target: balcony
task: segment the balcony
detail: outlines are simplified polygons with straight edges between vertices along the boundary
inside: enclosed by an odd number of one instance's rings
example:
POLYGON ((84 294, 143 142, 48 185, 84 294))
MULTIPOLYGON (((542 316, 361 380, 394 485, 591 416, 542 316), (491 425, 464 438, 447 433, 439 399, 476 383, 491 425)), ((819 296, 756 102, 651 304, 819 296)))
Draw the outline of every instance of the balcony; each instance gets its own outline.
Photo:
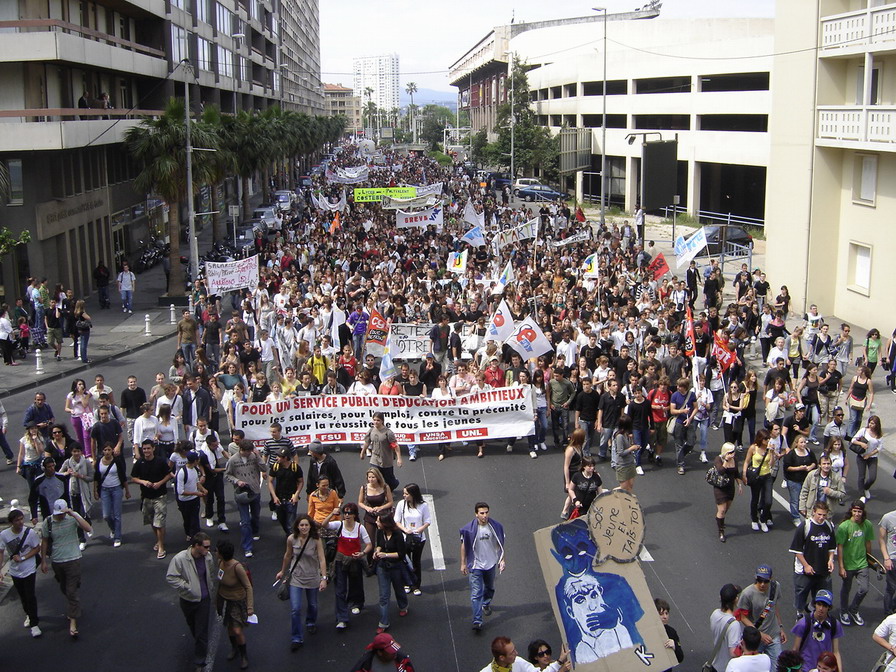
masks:
POLYGON ((874 51, 896 49, 896 4, 881 6, 824 17, 821 21, 821 57, 830 56, 851 55, 862 52, 869 48, 874 51))
POLYGON ((818 106, 817 144, 825 146, 892 151, 896 151, 896 107, 866 106, 818 106))
POLYGON ((0 110, 0 149, 11 152, 45 150, 58 150, 82 147, 88 144, 99 145, 119 143, 123 141, 126 130, 137 125, 146 117, 157 117, 164 113, 159 110, 98 110, 74 108, 44 108, 40 109, 0 110))

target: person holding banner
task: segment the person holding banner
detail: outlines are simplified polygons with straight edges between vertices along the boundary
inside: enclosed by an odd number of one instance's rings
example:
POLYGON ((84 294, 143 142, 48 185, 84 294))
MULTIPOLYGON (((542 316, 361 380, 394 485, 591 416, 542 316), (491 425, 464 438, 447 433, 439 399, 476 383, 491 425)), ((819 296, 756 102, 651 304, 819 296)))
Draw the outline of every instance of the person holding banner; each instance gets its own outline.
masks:
POLYGON ((372 417, 372 426, 364 438, 359 458, 363 461, 369 448, 370 453, 370 464, 381 472, 386 483, 393 492, 400 483, 394 474, 394 463, 399 467, 403 466, 400 447, 392 430, 385 426, 385 418, 383 413, 375 412, 372 417))

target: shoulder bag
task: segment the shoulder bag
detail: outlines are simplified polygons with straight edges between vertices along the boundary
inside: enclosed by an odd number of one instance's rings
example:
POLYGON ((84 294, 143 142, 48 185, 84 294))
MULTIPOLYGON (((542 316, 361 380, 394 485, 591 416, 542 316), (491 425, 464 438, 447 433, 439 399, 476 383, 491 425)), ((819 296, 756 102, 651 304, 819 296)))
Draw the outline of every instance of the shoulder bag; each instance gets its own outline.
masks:
POLYGON ((300 560, 311 537, 309 536, 303 544, 299 553, 293 561, 288 573, 282 577, 276 589, 276 595, 279 600, 284 601, 289 600, 290 596, 290 583, 292 574, 299 560, 300 560))
POLYGON ((722 489, 728 487, 731 482, 730 476, 721 472, 713 464, 707 471, 705 477, 706 482, 713 486, 713 487, 722 489))
MULTIPOLYGON (((406 554, 410 555, 420 548, 423 544, 421 535, 416 533, 406 533, 405 536, 406 554)), ((402 509, 401 521, 403 526, 405 523, 405 514, 407 506, 406 503, 402 509)))
MULTIPOLYGON (((32 530, 32 528, 28 528, 26 527, 22 536, 19 540, 17 548, 12 554, 12 556, 20 555, 23 548, 28 537, 32 530)), ((41 562, 41 557, 39 553, 34 556, 37 566, 40 566, 41 562)))
POLYGON ((729 628, 736 618, 732 617, 728 621, 719 637, 715 643, 712 653, 708 661, 704 663, 701 669, 701 672, 716 672, 712 664, 720 649, 729 628))
POLYGON ((753 485, 759 480, 762 467, 771 449, 767 447, 766 452, 763 456, 759 466, 752 466, 752 456, 750 466, 748 466, 745 473, 747 485, 753 485))

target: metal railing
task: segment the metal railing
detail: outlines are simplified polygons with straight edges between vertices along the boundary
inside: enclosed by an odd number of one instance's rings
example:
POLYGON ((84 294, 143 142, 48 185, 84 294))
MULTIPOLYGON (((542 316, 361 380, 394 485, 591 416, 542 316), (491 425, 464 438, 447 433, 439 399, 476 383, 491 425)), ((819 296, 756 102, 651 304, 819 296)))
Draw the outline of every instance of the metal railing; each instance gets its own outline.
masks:
POLYGON ((123 118, 132 119, 152 117, 158 117, 164 114, 164 110, 77 108, 30 108, 14 110, 0 110, 0 124, 2 120, 11 119, 20 123, 39 123, 64 121, 95 120, 123 118))
MULTIPOLYGON (((748 217, 731 213, 719 213, 710 211, 700 210, 696 212, 696 218, 700 224, 733 225, 746 226, 760 228, 764 228, 764 219, 748 217)), ((687 214, 687 208, 683 206, 669 206, 662 209, 665 218, 671 219, 673 211, 678 214, 687 214)))
POLYGON ((16 21, 0 21, 0 32, 60 32, 78 35, 87 39, 91 39, 158 58, 166 58, 166 53, 161 50, 86 27, 56 19, 24 19, 16 21))

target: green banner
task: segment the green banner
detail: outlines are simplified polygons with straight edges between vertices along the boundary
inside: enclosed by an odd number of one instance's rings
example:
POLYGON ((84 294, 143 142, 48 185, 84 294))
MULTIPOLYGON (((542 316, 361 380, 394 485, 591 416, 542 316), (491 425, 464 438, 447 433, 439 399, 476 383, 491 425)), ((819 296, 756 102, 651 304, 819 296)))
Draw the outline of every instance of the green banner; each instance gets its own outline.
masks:
POLYGON ((357 188, 353 189, 354 202, 375 202, 380 200, 385 196, 400 199, 407 199, 416 197, 416 187, 409 187, 366 188, 357 188))

